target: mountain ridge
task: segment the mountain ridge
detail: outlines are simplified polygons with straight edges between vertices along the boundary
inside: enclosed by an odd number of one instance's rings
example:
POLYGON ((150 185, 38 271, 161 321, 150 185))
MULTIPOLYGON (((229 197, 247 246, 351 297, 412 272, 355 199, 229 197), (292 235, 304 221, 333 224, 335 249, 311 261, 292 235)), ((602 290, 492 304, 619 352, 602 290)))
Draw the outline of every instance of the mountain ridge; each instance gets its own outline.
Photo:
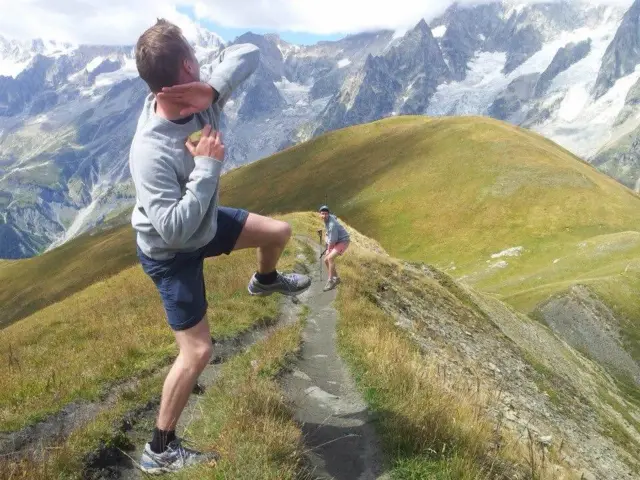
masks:
MULTIPOLYGON (((545 135, 633 188, 640 183, 640 165, 618 148, 604 160, 599 149, 622 131, 635 131, 637 102, 625 101, 640 73, 625 75, 597 100, 588 93, 601 71, 601 61, 625 13, 625 9, 566 0, 532 5, 498 2, 469 7, 451 6, 440 18, 419 21, 401 37, 388 30, 350 35, 343 39, 304 46, 290 44, 274 34, 260 35, 249 32, 226 44, 215 34, 200 28, 193 42, 203 67, 203 79, 210 73, 210 63, 222 47, 243 40, 261 45, 261 62, 257 73, 229 100, 223 120, 228 148, 228 169, 249 163, 333 129, 396 115, 491 115, 545 135), (561 53, 563 48, 577 48, 589 40, 590 49, 561 53)), ((15 76, 0 77, 0 148, 0 239, 0 257, 15 258, 31 256, 92 228, 128 209, 134 195, 124 162, 137 111, 146 90, 138 78, 130 47, 62 46, 46 41, 39 41, 0 49, 0 67, 7 64, 5 52, 13 51, 15 76), (33 47, 32 57, 49 50, 57 53, 24 64, 24 51, 33 47)))

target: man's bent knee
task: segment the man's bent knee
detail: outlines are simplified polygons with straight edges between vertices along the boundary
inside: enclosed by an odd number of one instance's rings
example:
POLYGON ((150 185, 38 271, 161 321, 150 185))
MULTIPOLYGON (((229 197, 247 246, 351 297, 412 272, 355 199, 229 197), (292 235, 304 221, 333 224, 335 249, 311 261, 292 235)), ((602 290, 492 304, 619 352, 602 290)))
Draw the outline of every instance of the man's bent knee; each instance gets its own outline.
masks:
POLYGON ((281 224, 279 228, 279 236, 282 243, 282 244, 286 244, 289 240, 292 234, 292 228, 290 224, 286 222, 281 222, 281 224))
POLYGON ((191 367, 200 370, 204 369, 209 362, 213 354, 213 346, 211 342, 207 343, 203 343, 196 346, 193 346, 186 351, 183 352, 185 356, 191 367))

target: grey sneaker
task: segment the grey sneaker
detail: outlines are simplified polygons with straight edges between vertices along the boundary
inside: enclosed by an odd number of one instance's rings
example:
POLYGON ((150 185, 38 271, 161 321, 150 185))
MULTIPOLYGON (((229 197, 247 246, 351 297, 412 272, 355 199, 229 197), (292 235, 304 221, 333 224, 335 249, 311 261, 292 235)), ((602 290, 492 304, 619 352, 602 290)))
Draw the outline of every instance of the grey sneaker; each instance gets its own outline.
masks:
POLYGON ((182 445, 183 439, 176 439, 168 445, 165 452, 158 454, 152 451, 148 442, 140 459, 140 467, 143 472, 154 475, 178 471, 183 468, 205 462, 215 461, 219 459, 219 455, 214 452, 203 453, 187 448, 182 445))
POLYGON ((277 292, 289 296, 295 296, 300 294, 307 290, 311 284, 311 280, 309 276, 295 273, 282 274, 278 272, 277 280, 273 284, 267 285, 261 284, 257 279, 255 273, 248 284, 248 290, 251 295, 262 296, 267 296, 277 292))
POLYGON ((325 292, 330 290, 334 288, 335 284, 333 279, 329 279, 325 285, 325 286, 323 289, 325 292))
POLYGON ((339 277, 334 277, 330 279, 329 279, 323 289, 325 292, 333 289, 334 288, 341 282, 339 277))

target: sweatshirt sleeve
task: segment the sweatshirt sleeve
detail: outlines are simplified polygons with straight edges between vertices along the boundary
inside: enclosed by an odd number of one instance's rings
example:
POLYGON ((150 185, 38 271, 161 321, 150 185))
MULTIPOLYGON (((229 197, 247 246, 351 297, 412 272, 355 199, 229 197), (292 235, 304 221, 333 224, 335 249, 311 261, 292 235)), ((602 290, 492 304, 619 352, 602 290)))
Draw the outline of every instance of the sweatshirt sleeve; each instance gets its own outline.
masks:
POLYGON ((328 233, 327 231, 328 238, 328 242, 330 247, 336 244, 338 240, 338 230, 336 224, 334 220, 329 221, 328 233))
POLYGON ((237 88, 255 71, 258 66, 260 57, 260 52, 257 46, 248 43, 244 44, 233 45, 223 50, 214 62, 215 65, 208 83, 218 92, 217 104, 222 108, 233 92, 237 88))
POLYGON ((176 173, 168 158, 159 150, 139 147, 133 159, 132 175, 138 199, 152 225, 166 243, 173 248, 180 248, 199 228, 212 201, 216 201, 216 195, 222 163, 212 158, 198 156, 194 158, 195 166, 182 193, 176 173))

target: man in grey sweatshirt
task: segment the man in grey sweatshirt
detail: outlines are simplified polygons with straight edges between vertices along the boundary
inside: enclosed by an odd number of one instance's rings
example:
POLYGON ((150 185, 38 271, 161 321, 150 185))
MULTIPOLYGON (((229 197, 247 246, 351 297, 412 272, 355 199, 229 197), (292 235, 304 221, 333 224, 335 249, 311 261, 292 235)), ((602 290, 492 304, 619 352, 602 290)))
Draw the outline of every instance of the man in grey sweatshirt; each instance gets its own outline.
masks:
POLYGON ((292 232, 289 224, 239 209, 220 206, 218 202, 219 183, 225 152, 220 127, 221 111, 233 92, 259 65, 259 49, 251 44, 234 45, 223 50, 215 61, 211 76, 206 83, 200 80, 200 67, 194 51, 178 27, 164 20, 159 21, 143 33, 136 44, 136 62, 139 74, 151 91, 145 100, 130 150, 129 165, 136 192, 136 201, 131 220, 137 236, 137 253, 143 269, 156 285, 162 299, 168 323, 174 333, 179 349, 179 354, 166 378, 152 440, 146 445, 140 461, 141 470, 150 473, 170 472, 211 458, 212 454, 204 454, 185 447, 175 433, 176 425, 199 375, 210 360, 213 348, 206 313, 208 308, 203 275, 203 258, 228 254, 237 249, 258 248, 258 269, 249 281, 248 290, 251 295, 269 295, 273 293, 296 295, 306 290, 311 284, 310 277, 293 273, 283 274, 276 270, 277 262, 292 232), (196 132, 202 132, 197 142, 189 137, 196 132))

